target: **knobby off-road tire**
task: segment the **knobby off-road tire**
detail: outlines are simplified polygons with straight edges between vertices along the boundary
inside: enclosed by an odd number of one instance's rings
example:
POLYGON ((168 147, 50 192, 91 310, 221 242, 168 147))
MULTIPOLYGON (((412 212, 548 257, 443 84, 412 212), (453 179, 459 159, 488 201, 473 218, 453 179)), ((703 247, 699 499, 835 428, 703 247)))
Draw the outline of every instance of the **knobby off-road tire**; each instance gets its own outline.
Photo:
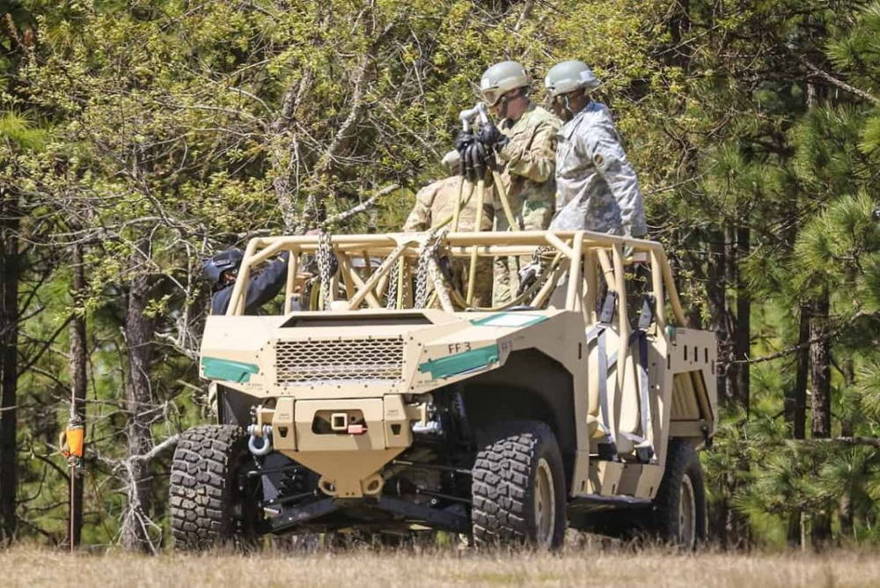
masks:
POLYGON ((170 478, 171 525, 175 548, 188 551, 198 551, 223 546, 247 549, 254 546, 257 536, 253 528, 256 506, 247 504, 239 487, 238 468, 248 456, 245 431, 240 427, 232 425, 204 425, 189 429, 182 434, 175 450, 170 478))
POLYGON ((649 529, 655 537, 664 542, 675 545, 687 550, 692 550, 705 541, 707 528, 705 490, 701 466, 696 452, 689 442, 678 439, 672 439, 669 444, 664 476, 657 494, 654 500, 649 529))
POLYGON ((543 548, 555 548, 562 544, 566 525, 566 497, 565 478, 560 451, 552 430, 544 423, 533 421, 511 421, 493 427, 482 438, 473 469, 472 494, 472 531, 476 546, 488 546, 523 543, 543 548))

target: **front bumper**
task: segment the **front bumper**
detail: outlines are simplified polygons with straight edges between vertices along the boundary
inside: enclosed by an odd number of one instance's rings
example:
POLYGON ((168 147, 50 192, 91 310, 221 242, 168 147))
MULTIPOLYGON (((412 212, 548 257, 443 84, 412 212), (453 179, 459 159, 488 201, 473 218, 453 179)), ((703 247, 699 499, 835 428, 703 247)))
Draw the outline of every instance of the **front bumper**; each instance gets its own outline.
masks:
POLYGON ((258 423, 271 425, 274 449, 320 475, 318 486, 324 494, 336 498, 356 498, 366 496, 376 496, 381 492, 384 481, 379 473, 384 466, 412 444, 412 423, 425 419, 425 404, 404 404, 402 395, 387 395, 380 398, 365 398, 314 400, 297 400, 291 397, 281 397, 276 400, 274 408, 259 408, 258 423))

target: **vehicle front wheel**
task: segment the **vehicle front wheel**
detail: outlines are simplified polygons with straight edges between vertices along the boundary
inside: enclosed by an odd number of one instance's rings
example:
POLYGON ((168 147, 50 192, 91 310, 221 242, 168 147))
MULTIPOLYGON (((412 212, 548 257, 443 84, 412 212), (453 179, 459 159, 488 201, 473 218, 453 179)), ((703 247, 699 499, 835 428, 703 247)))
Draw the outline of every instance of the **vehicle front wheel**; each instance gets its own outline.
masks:
POLYGON ((246 445, 247 436, 241 427, 230 425, 205 425, 192 428, 181 434, 173 459, 170 476, 170 495, 171 525, 175 548, 188 551, 197 551, 227 545, 243 548, 254 546, 257 536, 255 530, 257 507, 256 497, 248 494, 249 488, 241 486, 238 476, 239 469, 249 457, 246 445))
POLYGON ((535 421, 513 421, 500 424, 487 431, 479 448, 473 469, 472 494, 472 530, 476 545, 527 544, 548 549, 559 547, 562 543, 566 525, 566 498, 565 479, 561 455, 555 436, 546 424, 535 421))

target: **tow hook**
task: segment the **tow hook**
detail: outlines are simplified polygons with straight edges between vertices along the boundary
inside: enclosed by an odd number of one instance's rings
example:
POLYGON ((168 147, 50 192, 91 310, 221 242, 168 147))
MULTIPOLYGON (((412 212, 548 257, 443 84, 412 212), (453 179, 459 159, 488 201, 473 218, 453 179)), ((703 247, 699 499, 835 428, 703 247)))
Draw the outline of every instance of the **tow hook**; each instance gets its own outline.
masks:
POLYGON ((257 433, 259 432, 258 425, 253 424, 248 426, 247 431, 250 435, 248 442, 248 448, 251 453, 256 456, 264 456, 268 454, 272 451, 272 427, 269 425, 264 425, 262 429, 262 434, 258 436, 257 433))

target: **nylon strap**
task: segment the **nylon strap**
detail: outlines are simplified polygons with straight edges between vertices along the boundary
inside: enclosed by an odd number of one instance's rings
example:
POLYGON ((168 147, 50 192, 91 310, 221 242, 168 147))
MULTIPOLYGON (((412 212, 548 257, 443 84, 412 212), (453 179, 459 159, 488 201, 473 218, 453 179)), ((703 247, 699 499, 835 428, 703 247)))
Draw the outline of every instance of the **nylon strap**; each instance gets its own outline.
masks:
POLYGON ((644 461, 650 461, 654 454, 653 444, 649 440, 649 434, 652 429, 652 421, 649 392, 650 388, 648 373, 648 351, 647 330, 653 321, 653 299, 652 295, 646 295, 644 299, 640 314, 638 328, 630 335, 630 345, 637 344, 639 359, 637 369, 638 375, 640 423, 641 430, 643 437, 628 433, 624 433, 625 437, 636 444, 637 450, 641 449, 644 454, 639 457, 644 461))
POLYGON ((610 420, 607 385, 609 368, 616 361, 616 357, 610 362, 607 354, 606 337, 606 330, 611 324, 616 303, 617 295, 615 291, 608 291, 605 298, 599 318, 600 322, 586 334, 588 346, 595 340, 597 344, 598 362, 599 393, 601 424, 606 436, 606 442, 614 447, 616 443, 610 420))

